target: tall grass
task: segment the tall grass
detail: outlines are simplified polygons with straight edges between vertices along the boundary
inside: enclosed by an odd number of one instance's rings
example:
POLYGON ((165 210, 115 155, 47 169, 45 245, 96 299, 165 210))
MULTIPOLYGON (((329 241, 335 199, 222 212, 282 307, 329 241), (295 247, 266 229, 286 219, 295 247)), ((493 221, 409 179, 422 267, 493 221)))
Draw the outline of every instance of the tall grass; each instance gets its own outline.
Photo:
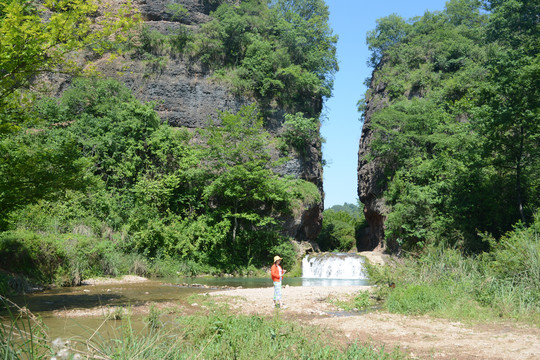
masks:
MULTIPOLYGON (((223 274, 224 269, 205 263, 197 262, 193 260, 167 256, 151 258, 133 251, 128 242, 112 241, 91 235, 67 233, 66 234, 41 232, 30 230, 12 230, 0 233, 0 295, 8 296, 12 293, 24 293, 42 285, 71 286, 80 285, 83 280, 94 277, 109 276, 118 276, 130 274, 149 277, 165 277, 211 275, 223 274)), ((236 276, 267 276, 265 271, 252 265, 231 266, 227 271, 236 276)), ((294 250, 291 245, 290 253, 294 261, 294 250)), ((302 273, 300 268, 296 273, 302 273)), ((281 254, 285 252, 274 251, 281 254)))
POLYGON ((332 336, 318 329, 303 327, 293 322, 284 321, 278 318, 268 319, 256 316, 236 316, 223 311, 216 311, 209 315, 197 315, 175 318, 166 326, 138 334, 126 330, 120 341, 105 341, 100 347, 104 358, 125 359, 232 359, 245 360, 292 359, 405 359, 404 355, 397 350, 390 352, 367 345, 353 344, 337 344, 332 336))
POLYGON ((0 317, 0 358, 7 360, 30 359, 49 359, 52 354, 51 349, 47 341, 46 330, 39 318, 26 309, 18 306, 4 297, 0 296, 0 314, 6 314, 0 317))
POLYGON ((474 320, 493 319, 513 319, 538 325, 540 321, 540 244, 539 239, 540 217, 537 216, 534 224, 528 228, 518 227, 497 241, 490 238, 491 251, 475 256, 466 256, 456 249, 428 248, 418 257, 406 257, 385 268, 370 267, 369 271, 373 281, 379 284, 379 296, 385 299, 385 307, 392 312, 411 314, 430 314, 443 317, 474 320), (394 290, 387 286, 390 282, 396 285, 394 290))
MULTIPOLYGON (((304 327, 294 322, 282 320, 277 316, 272 319, 267 319, 257 316, 239 316, 230 314, 223 307, 213 306, 209 312, 190 316, 169 316, 166 322, 157 321, 159 314, 155 313, 149 316, 146 327, 139 331, 135 330, 129 317, 122 320, 121 325, 112 335, 104 336, 100 335, 99 328, 91 332, 91 336, 85 341, 79 342, 57 340, 49 341, 47 331, 36 317, 27 311, 27 326, 15 312, 11 312, 10 318, 2 320, 0 331, 0 355, 2 359, 18 360, 23 359, 91 359, 143 360, 154 359, 166 360, 171 359, 231 359, 246 360, 271 359, 354 359, 393 360, 406 359, 399 350, 387 351, 383 348, 376 349, 372 346, 355 343, 335 343, 335 334, 327 333, 318 328, 304 327)), ((4 304, 20 312, 20 308, 4 299, 4 304)))

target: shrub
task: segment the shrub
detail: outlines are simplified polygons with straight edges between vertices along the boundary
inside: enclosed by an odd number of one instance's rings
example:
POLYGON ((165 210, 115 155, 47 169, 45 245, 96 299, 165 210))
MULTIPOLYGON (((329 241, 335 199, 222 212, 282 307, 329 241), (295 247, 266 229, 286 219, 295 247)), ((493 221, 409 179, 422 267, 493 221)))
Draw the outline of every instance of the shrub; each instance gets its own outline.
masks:
POLYGON ((288 240, 282 240, 284 241, 272 247, 271 246, 270 255, 272 260, 269 260, 268 264, 272 264, 273 261, 273 257, 277 255, 283 258, 282 263, 283 267, 289 270, 295 266, 296 262, 296 252, 294 246, 292 242, 288 240))
POLYGON ((315 142, 319 140, 318 120, 314 118, 306 118, 302 112, 294 114, 285 114, 285 121, 283 125, 283 132, 281 136, 285 141, 285 143, 295 149, 304 156, 308 156, 309 147, 315 144, 315 142))
POLYGON ((427 246, 421 255, 406 257, 382 268, 368 266, 371 281, 379 285, 378 297, 386 299, 385 306, 391 311, 418 314, 425 314, 462 319, 513 318, 536 324, 540 319, 540 287, 538 273, 538 220, 528 228, 520 226, 505 235, 497 242, 491 239, 493 250, 478 257, 462 255, 458 250, 427 246), (388 287, 390 283, 395 283, 395 289, 388 287))
POLYGON ((413 284, 402 287, 398 287, 392 292, 388 298, 386 305, 389 311, 394 312, 408 314, 425 314, 440 311, 443 307, 448 305, 449 298, 447 289, 436 285, 428 284, 413 284))

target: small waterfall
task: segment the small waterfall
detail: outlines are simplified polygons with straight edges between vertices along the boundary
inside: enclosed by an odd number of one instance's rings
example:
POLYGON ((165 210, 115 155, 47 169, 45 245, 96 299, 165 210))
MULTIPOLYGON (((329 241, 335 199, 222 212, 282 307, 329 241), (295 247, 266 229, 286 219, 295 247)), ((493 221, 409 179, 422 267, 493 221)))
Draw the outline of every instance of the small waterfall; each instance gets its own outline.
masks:
POLYGON ((328 279, 367 279, 367 276, 364 271, 364 258, 361 256, 356 254, 342 253, 325 253, 321 254, 307 255, 302 261, 302 277, 305 278, 328 279))

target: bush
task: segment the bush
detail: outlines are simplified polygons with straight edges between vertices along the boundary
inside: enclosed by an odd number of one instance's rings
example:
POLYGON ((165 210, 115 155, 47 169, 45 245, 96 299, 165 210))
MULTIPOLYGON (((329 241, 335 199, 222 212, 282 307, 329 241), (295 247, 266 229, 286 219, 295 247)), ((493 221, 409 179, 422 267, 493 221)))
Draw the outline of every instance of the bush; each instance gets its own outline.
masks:
POLYGON ((270 254, 272 260, 269 260, 268 264, 273 264, 273 257, 277 255, 283 258, 282 265, 285 269, 290 270, 295 266, 296 262, 296 252, 294 246, 292 242, 288 240, 284 240, 279 244, 271 247, 270 254))
POLYGON ((462 319, 476 319, 513 318, 523 321, 533 323, 540 321, 540 286, 538 260, 540 252, 538 237, 538 216, 530 227, 519 226, 497 241, 491 239, 492 251, 477 257, 464 255, 457 250, 429 246, 424 249, 423 253, 416 256, 409 256, 382 268, 368 266, 371 281, 379 285, 378 297, 386 299, 385 306, 391 311, 410 314, 425 314, 462 319), (394 282, 395 290, 389 287, 394 282))
POLYGON ((322 251, 332 251, 337 250, 342 252, 346 252, 357 249, 356 248, 361 235, 361 231, 366 223, 361 208, 351 204, 346 204, 343 206, 338 206, 328 209, 323 212, 323 224, 321 232, 316 240, 322 251))
POLYGON ((58 248, 54 238, 50 236, 41 236, 35 233, 27 231, 23 231, 13 232, 8 232, 0 233, 0 267, 4 269, 8 269, 12 272, 21 274, 40 281, 44 281, 50 283, 54 281, 56 271, 59 266, 65 262, 65 257, 61 248, 58 248))
POLYGON ((535 217, 534 223, 528 228, 518 224, 513 231, 509 232, 505 235, 497 242, 491 241, 492 249, 489 254, 484 255, 485 265, 489 273, 496 277, 516 284, 520 283, 527 284, 535 288, 540 289, 540 212, 538 212, 535 217))
POLYGON ((434 313, 440 311, 444 306, 448 306, 449 294, 446 289, 436 285, 428 284, 411 284, 403 287, 399 287, 394 290, 389 297, 386 303, 387 309, 392 312, 407 314, 421 314, 434 313))
POLYGON ((281 136, 285 141, 285 143, 295 149, 304 156, 308 155, 308 151, 310 147, 320 140, 319 137, 318 121, 314 118, 306 118, 303 113, 300 112, 295 114, 285 114, 285 121, 283 125, 283 132, 281 136))
MULTIPOLYGON (((144 259, 137 255, 125 255, 110 241, 98 239, 92 236, 69 234, 42 234, 25 230, 20 230, 0 233, 0 268, 7 269, 14 273, 40 283, 68 286, 79 285, 81 281, 87 278, 105 275, 115 276, 128 273, 134 270, 140 275, 146 273, 144 259), (132 265, 139 261, 138 269, 134 269, 132 265)), ((20 282, 10 280, 7 284, 15 285, 20 282)), ((17 286, 10 286, 14 290, 24 290, 17 286)))

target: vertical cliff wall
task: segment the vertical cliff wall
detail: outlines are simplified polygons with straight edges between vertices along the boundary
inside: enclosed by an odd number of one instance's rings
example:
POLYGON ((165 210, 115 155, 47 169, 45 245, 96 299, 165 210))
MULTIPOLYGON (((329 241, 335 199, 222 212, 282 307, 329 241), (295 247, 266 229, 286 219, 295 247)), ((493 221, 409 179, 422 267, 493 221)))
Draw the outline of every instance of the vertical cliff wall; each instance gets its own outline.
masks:
POLYGON ((358 195, 360 200, 364 205, 364 214, 369 226, 368 231, 364 233, 357 246, 361 250, 384 250, 387 246, 384 241, 384 222, 387 209, 382 195, 385 185, 385 178, 382 165, 378 159, 372 157, 370 146, 375 135, 375 131, 371 126, 371 116, 378 110, 382 108, 389 102, 385 92, 385 84, 379 83, 376 87, 374 79, 376 75, 374 71, 370 86, 370 90, 366 98, 366 105, 364 113, 364 121, 362 129, 362 134, 359 143, 357 177, 358 175, 358 195))

